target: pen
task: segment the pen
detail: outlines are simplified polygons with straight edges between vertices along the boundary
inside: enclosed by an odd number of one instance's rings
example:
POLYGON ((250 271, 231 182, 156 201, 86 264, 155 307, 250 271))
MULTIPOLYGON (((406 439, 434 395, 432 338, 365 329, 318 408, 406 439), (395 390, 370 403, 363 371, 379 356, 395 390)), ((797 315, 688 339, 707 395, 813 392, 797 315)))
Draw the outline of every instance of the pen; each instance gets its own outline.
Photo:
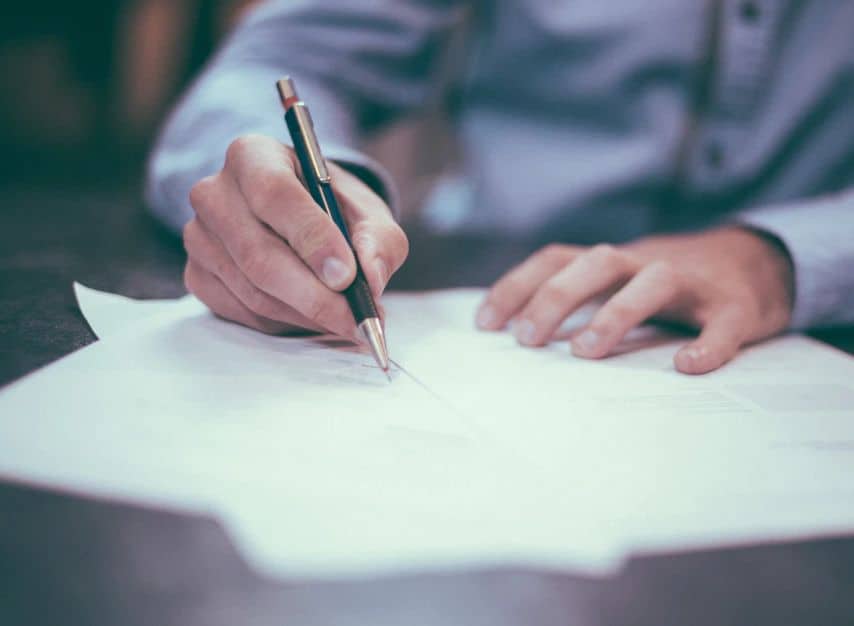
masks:
POLYGON ((367 281, 362 270, 347 227, 334 194, 328 169, 317 140, 309 110, 299 98, 293 82, 288 76, 277 82, 277 89, 285 112, 284 116, 309 192, 315 201, 330 217, 339 229, 353 252, 356 263, 356 275, 354 281, 345 289, 344 293, 359 329, 366 340, 377 363, 388 376, 389 358, 383 328, 367 281))

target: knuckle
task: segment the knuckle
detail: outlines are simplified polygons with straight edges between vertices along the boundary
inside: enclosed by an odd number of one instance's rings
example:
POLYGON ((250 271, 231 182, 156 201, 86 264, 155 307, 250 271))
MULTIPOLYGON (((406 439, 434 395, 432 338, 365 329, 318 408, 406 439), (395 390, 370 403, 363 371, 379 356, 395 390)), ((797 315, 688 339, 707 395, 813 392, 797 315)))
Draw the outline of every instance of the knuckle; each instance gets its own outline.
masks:
POLYGON ((273 308, 264 293, 258 289, 251 286, 245 289, 241 299, 246 307, 255 314, 265 317, 275 317, 272 313, 273 308))
POLYGON ((376 238, 380 243, 380 251, 392 259, 395 271, 401 265, 408 255, 409 251, 409 241, 403 229, 397 223, 393 223, 380 227, 376 232, 376 238))
POLYGON ((309 319, 313 321, 319 322, 327 317, 328 312, 330 309, 330 303, 328 299, 321 294, 310 294, 305 297, 302 314, 309 319))
POLYGON ((390 229, 389 239, 391 243, 392 249, 396 251, 397 255, 397 259, 401 262, 408 256, 410 248, 409 240, 403 229, 395 222, 390 229))
POLYGON ((228 284, 233 283, 237 270, 225 255, 220 255, 214 254, 209 260, 212 273, 219 277, 228 284))
POLYGON ((189 222, 184 228, 183 233, 183 245, 188 257, 195 260, 203 266, 209 263, 212 257, 217 256, 211 254, 211 243, 198 222, 194 219, 189 222))
POLYGON ((268 284, 271 275, 270 259, 268 255, 246 244, 242 244, 240 255, 242 259, 242 268, 244 273, 254 284, 259 285, 268 284))
POLYGON ((239 137, 231 142, 226 151, 226 167, 235 165, 244 160, 257 144, 259 139, 259 135, 253 134, 247 134, 239 137))
POLYGON ((270 211, 278 205, 282 205, 287 200, 287 189, 284 178, 284 172, 271 169, 258 174, 253 182, 250 205, 259 211, 264 212, 270 211))
POLYGON ((560 262, 564 260, 567 253, 567 248, 563 244, 552 243, 545 246, 538 251, 535 256, 539 259, 547 262, 554 263, 560 262))
POLYGON ((203 272, 197 265, 190 261, 185 264, 183 275, 183 281, 185 286, 189 293, 191 293, 210 307, 208 300, 209 290, 204 288, 204 277, 203 272))
POLYGON ((648 269, 660 284, 667 284, 676 285, 679 280, 679 273, 671 261, 658 260, 651 263, 648 267, 648 269))
POLYGON ((198 225, 195 219, 191 219, 184 227, 182 231, 182 242, 183 240, 185 250, 189 256, 195 256, 195 252, 197 249, 198 225))
POLYGON ((257 246, 250 238, 240 237, 234 243, 232 255, 238 266, 246 272, 246 268, 252 265, 257 252, 257 246))
POLYGON ((624 260, 622 253, 611 244, 597 244, 588 251, 589 258, 600 264, 609 267, 616 267, 622 264, 624 260))
POLYGON ((337 231, 331 221, 318 212, 318 216, 305 221, 298 230, 293 243, 303 257, 308 257, 323 249, 330 248, 333 244, 337 231))
POLYGON ((193 235, 193 231, 196 226, 196 219, 192 218, 183 226, 182 231, 182 239, 184 240, 191 239, 193 235))
POLYGON ((212 175, 201 179, 192 186, 189 193, 189 199, 191 205, 197 214, 205 211, 211 205, 210 201, 214 193, 216 185, 216 177, 212 175))

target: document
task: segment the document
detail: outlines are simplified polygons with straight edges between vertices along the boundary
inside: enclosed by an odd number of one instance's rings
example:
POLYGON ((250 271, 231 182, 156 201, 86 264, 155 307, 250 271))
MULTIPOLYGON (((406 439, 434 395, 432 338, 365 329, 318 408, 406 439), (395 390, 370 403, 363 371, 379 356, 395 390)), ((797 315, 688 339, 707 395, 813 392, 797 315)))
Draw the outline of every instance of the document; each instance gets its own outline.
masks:
MULTIPOLYGON (((702 377, 686 377, 672 370, 672 353, 688 339, 647 327, 634 332, 613 358, 595 362, 573 358, 565 340, 537 350, 520 348, 509 334, 477 332, 472 321, 482 290, 386 295, 388 345, 395 363, 390 384, 363 350, 330 336, 298 339, 266 336, 213 317, 196 299, 139 302, 76 286, 81 308, 100 341, 0 391, 0 476, 149 505, 208 512, 220 517, 251 564, 267 574, 323 577, 504 564, 562 568, 592 573, 610 571, 630 552, 786 539, 854 531, 854 359, 802 336, 787 336, 749 349, 721 371, 702 377)), ((566 322, 567 331, 591 316, 589 308, 566 322)))
MULTIPOLYGON (((224 522, 241 551, 258 570, 271 575, 316 576, 365 575, 391 571, 504 563, 571 564, 596 571, 614 564, 609 537, 603 537, 590 519, 571 521, 534 513, 544 509, 552 493, 530 474, 536 470, 416 377, 395 366, 390 384, 367 353, 335 338, 292 339, 266 336, 213 317, 195 302, 147 303, 144 319, 127 318, 104 333, 101 329, 128 302, 115 299, 90 318, 104 339, 14 384, 0 395, 0 474, 6 478, 155 506, 213 513, 224 522), (578 539, 560 545, 568 531, 578 539)), ((397 340, 396 363, 405 363, 406 346, 417 341, 418 329, 404 328, 397 340)))

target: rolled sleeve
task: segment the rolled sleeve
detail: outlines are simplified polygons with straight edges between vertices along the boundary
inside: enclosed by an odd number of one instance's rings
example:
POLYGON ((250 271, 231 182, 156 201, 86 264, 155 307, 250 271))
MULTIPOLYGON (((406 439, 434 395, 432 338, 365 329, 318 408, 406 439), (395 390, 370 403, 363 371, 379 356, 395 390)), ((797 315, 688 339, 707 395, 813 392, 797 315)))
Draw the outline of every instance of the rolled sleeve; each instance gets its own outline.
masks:
POLYGON ((836 194, 779 205, 757 208, 738 215, 738 222, 776 237, 787 249, 794 265, 795 299, 791 325, 794 330, 850 324, 854 323, 854 189, 836 194))
MULTIPOLYGON (((291 144, 273 86, 281 73, 275 69, 239 67, 230 72, 222 68, 210 75, 204 75, 186 98, 188 104, 179 106, 166 125, 149 160, 145 193, 147 206, 165 224, 178 233, 192 216, 188 192, 197 181, 222 169, 226 149, 233 140, 243 135, 257 133, 277 138, 287 145, 291 144)), ((377 162, 353 147, 357 143, 356 132, 343 103, 309 81, 297 79, 301 95, 309 104, 325 157, 337 162, 361 178, 386 201, 396 216, 398 208, 397 190, 389 173, 377 162)))
POLYGON ((289 142, 274 84, 286 73, 292 76, 311 111, 318 137, 326 157, 351 170, 376 191, 395 212, 398 195, 387 171, 357 149, 364 134, 422 106, 434 87, 432 67, 450 31, 459 18, 461 0, 379 0, 371 3, 358 0, 269 0, 250 11, 173 112, 160 135, 149 162, 146 190, 147 205, 165 223, 178 231, 192 216, 188 193, 196 181, 221 169, 226 149, 234 139, 254 132, 289 142))

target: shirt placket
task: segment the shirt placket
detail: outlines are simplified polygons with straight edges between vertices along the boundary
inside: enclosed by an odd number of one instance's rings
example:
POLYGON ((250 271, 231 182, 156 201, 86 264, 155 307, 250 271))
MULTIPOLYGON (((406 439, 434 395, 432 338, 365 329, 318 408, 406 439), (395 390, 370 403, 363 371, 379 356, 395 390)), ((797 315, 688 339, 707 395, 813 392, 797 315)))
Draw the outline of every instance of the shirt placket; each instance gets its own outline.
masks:
POLYGON ((696 134, 688 151, 688 182, 693 191, 701 194, 721 193, 740 178, 739 153, 750 139, 751 120, 765 83, 773 49, 774 35, 781 12, 781 0, 720 0, 717 40, 714 47, 712 86, 707 92, 708 101, 701 104, 696 134))

